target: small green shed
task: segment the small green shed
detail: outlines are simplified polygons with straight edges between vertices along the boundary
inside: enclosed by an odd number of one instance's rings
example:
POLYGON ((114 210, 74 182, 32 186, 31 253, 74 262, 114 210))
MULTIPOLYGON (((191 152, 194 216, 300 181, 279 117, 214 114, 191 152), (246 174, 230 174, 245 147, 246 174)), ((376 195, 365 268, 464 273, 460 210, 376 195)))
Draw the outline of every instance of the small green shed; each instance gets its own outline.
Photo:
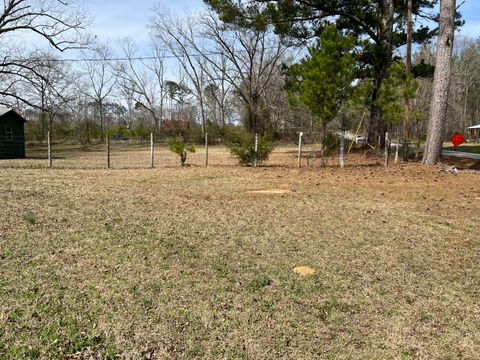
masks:
POLYGON ((4 107, 0 107, 0 159, 25 158, 25 140, 24 127, 26 120, 13 109, 4 107))

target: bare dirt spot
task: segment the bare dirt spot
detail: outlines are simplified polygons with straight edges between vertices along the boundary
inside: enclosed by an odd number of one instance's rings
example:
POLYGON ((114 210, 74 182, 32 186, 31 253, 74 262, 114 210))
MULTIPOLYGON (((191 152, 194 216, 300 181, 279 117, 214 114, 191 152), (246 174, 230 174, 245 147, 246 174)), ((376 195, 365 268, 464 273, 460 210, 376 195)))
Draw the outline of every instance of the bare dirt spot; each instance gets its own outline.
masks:
POLYGON ((264 190, 256 190, 248 191, 248 193, 253 194, 262 194, 271 195, 282 194, 286 194, 291 192, 290 190, 282 189, 268 189, 264 190))
POLYGON ((293 272, 298 274, 302 276, 309 276, 314 274, 315 272, 316 271, 312 268, 307 266, 298 266, 300 267, 295 267, 293 270, 293 272))

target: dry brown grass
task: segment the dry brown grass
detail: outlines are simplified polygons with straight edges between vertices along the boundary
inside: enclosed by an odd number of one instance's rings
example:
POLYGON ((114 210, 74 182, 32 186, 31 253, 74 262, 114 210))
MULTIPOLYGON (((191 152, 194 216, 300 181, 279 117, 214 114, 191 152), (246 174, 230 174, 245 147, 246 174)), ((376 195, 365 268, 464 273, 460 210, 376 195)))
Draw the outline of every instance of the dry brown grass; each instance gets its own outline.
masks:
MULTIPOLYGON (((18 163, 2 162, 0 173, 0 358, 156 358, 261 359, 366 358, 449 358, 476 359, 480 353, 480 269, 477 262, 480 254, 480 176, 472 174, 454 175, 415 165, 384 167, 312 168, 295 169, 293 148, 275 152, 269 167, 239 168, 224 150, 212 148, 210 168, 201 167, 203 156, 200 151, 189 159, 195 166, 181 168, 176 157, 165 152, 161 168, 146 169, 134 159, 127 170, 114 160, 112 170, 69 168, 67 161, 58 169, 43 169, 32 160, 18 163), (316 272, 304 278, 291 270, 298 266, 310 266, 316 272), (252 191, 288 189, 287 193, 259 194, 252 191), (290 167, 279 166, 290 160, 290 167)), ((88 156, 71 154, 84 162, 89 163, 88 156)))

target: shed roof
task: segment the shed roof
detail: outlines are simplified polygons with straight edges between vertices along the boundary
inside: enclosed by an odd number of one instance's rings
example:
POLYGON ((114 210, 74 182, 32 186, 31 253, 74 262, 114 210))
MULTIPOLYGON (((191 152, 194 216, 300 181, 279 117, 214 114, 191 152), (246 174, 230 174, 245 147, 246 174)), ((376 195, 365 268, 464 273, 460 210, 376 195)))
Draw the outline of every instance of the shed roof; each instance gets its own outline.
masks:
POLYGON ((13 112, 17 117, 21 119, 25 122, 27 122, 27 120, 17 112, 14 109, 3 106, 0 106, 0 117, 1 117, 6 114, 10 112, 13 112))
POLYGON ((5 106, 0 106, 0 116, 1 116, 13 110, 12 108, 4 107, 5 106))

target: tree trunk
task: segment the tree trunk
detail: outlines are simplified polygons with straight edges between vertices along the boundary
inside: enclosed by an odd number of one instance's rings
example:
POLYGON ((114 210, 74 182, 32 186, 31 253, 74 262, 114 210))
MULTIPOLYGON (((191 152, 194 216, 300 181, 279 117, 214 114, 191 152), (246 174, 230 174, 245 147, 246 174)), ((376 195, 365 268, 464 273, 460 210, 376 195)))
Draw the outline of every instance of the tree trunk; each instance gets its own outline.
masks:
POLYGON ((394 0, 382 0, 380 6, 382 13, 381 22, 378 29, 378 36, 379 40, 377 44, 380 48, 378 52, 380 56, 377 60, 375 67, 375 82, 371 100, 372 99, 368 139, 369 143, 379 149, 384 147, 384 136, 386 131, 386 127, 380 107, 377 103, 379 93, 384 81, 389 76, 388 72, 393 60, 393 41, 392 37, 394 20, 394 0))
POLYGON ((181 159, 181 165, 184 166, 185 166, 186 161, 187 157, 187 153, 184 149, 180 155, 181 159))
POLYGON ((325 157, 327 142, 327 123, 325 122, 323 123, 322 124, 322 142, 321 161, 321 166, 324 167, 325 165, 325 157))
MULTIPOLYGON (((408 0, 407 5, 407 33, 406 56, 406 72, 407 76, 411 76, 412 66, 412 37, 413 25, 412 20, 413 4, 413 0, 408 0)), ((403 139, 404 143, 408 142, 410 134, 410 125, 411 117, 412 101, 408 97, 405 101, 405 112, 403 126, 403 139)), ((403 160, 408 162, 409 156, 408 146, 404 144, 403 153, 403 160)))
POLYGON ((100 123, 101 139, 103 143, 103 141, 105 136, 104 131, 104 124, 103 107, 103 103, 101 102, 98 103, 99 107, 100 119, 100 123))
POLYGON ((433 86, 433 90, 429 123, 428 128, 426 145, 423 160, 423 164, 428 165, 436 165, 440 160, 445 132, 445 127, 447 115, 449 90, 451 78, 451 64, 454 36, 454 27, 456 7, 456 0, 441 0, 440 9, 440 15, 439 32, 437 48, 437 55, 433 86))

